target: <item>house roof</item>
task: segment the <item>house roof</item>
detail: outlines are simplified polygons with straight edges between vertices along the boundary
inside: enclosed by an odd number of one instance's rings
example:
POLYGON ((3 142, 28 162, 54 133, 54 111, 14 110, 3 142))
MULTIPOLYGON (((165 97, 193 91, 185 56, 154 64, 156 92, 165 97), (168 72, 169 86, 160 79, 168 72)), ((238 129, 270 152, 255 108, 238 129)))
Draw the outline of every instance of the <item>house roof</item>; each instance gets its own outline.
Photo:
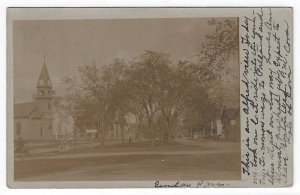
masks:
POLYGON ((35 102, 31 102, 27 103, 22 103, 14 104, 14 117, 16 118, 25 117, 29 117, 37 108, 37 106, 35 102))
POLYGON ((22 103, 14 104, 14 118, 25 118, 46 119, 51 119, 53 118, 53 114, 47 110, 45 110, 38 106, 36 102, 30 102, 28 103, 22 103))
POLYGON ((40 119, 49 119, 53 118, 53 114, 50 112, 40 111, 42 110, 38 109, 31 115, 31 118, 40 119))
POLYGON ((229 109, 224 109, 223 112, 222 116, 227 118, 232 119, 236 118, 239 114, 240 112, 239 108, 233 108, 229 109))

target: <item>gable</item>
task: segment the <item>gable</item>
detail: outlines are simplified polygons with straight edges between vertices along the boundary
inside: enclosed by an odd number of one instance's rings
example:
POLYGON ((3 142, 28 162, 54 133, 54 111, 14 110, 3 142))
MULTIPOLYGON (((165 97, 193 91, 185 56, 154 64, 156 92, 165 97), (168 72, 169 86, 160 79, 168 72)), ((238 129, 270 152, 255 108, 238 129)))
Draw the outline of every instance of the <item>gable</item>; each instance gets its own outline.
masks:
POLYGON ((50 112, 46 112, 39 110, 41 109, 36 109, 38 110, 35 110, 31 116, 31 118, 36 119, 53 119, 53 114, 50 112))

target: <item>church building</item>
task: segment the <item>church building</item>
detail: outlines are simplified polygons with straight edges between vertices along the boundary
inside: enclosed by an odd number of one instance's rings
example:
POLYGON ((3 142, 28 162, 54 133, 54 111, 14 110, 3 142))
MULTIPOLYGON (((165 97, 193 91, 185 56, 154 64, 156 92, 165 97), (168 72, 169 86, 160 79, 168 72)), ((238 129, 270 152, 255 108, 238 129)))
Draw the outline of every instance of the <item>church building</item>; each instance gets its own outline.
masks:
POLYGON ((42 69, 36 85, 37 92, 33 99, 33 102, 22 103, 18 103, 14 104, 14 139, 22 138, 24 140, 41 141, 45 141, 53 139, 53 121, 54 119, 53 114, 52 101, 54 93, 50 79, 45 61, 44 62, 42 69))

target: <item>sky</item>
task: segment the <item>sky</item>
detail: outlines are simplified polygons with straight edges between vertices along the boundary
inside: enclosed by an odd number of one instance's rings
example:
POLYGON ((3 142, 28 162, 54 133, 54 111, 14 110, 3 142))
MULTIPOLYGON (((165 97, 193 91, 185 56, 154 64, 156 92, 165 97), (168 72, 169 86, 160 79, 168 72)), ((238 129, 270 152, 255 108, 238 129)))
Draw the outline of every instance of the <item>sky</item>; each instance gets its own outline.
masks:
MULTIPOLYGON (((205 35, 213 32, 216 28, 206 25, 209 18, 177 19, 114 19, 80 20, 51 20, 47 21, 35 20, 24 20, 14 21, 13 28, 13 64, 14 98, 15 103, 31 101, 33 96, 36 92, 36 83, 42 67, 45 55, 48 70, 56 95, 63 95, 64 87, 61 83, 61 78, 65 76, 74 76, 78 75, 78 67, 84 65, 92 64, 94 60, 99 67, 109 64, 115 58, 123 58, 127 61, 141 54, 146 50, 158 52, 163 52, 169 54, 172 61, 177 62, 199 53, 201 49, 201 45, 205 40, 205 35)), ((230 63, 234 70, 238 71, 238 56, 233 56, 230 63)), ((225 20, 225 18, 218 18, 219 21, 225 20)), ((234 18, 226 18, 226 19, 237 20, 234 18)))

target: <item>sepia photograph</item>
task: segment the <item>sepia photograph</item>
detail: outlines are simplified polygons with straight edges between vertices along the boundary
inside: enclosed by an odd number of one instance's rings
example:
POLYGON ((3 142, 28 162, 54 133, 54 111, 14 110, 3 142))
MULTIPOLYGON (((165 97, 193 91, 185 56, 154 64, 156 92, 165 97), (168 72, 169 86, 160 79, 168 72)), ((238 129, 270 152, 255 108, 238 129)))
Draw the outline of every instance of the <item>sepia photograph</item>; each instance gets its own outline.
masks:
POLYGON ((42 20, 14 20, 12 25, 13 55, 13 123, 14 181, 146 181, 209 180, 241 180, 240 84, 239 53, 239 17, 199 17, 197 18, 160 18, 104 19, 42 20))

